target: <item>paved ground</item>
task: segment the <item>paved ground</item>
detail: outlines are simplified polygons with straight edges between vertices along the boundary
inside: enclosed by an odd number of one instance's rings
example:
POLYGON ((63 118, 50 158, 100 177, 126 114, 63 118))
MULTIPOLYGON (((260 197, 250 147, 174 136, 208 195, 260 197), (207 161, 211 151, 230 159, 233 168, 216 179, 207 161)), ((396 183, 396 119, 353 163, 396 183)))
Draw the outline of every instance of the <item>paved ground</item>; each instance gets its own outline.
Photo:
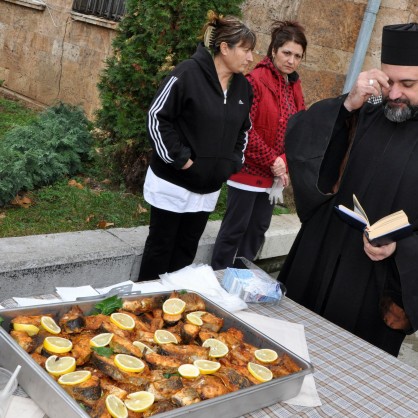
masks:
POLYGON ((400 354, 399 354, 398 358, 402 361, 417 369, 418 369, 418 331, 417 333, 407 336, 401 348, 400 354))

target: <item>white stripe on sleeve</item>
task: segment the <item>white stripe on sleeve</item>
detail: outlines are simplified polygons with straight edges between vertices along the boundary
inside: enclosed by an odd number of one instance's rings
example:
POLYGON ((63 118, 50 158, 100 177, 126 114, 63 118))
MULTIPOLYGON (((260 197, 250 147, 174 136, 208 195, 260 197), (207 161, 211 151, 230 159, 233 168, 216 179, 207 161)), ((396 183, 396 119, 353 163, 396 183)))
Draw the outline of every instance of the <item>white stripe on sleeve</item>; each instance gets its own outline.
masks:
POLYGON ((159 127, 158 113, 164 106, 170 93, 172 87, 177 80, 177 77, 172 76, 154 102, 149 112, 149 119, 148 126, 151 138, 155 145, 157 153, 162 160, 166 163, 172 163, 173 159, 169 155, 168 151, 163 141, 159 127))

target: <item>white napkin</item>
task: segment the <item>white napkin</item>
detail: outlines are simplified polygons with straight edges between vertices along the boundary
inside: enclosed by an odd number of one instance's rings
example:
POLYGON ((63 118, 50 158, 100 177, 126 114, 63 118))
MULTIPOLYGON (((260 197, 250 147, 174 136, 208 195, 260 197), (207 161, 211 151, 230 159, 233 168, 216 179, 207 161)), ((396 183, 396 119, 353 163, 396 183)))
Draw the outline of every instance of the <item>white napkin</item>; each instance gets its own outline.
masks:
MULTIPOLYGON (((237 312, 235 315, 288 349, 305 360, 310 361, 303 325, 280 320, 248 312, 237 312)), ((313 375, 310 374, 305 376, 300 393, 295 397, 283 402, 293 405, 313 407, 322 405, 317 392, 313 375)))
POLYGON ((57 298, 45 299, 31 298, 27 298, 13 297, 13 298, 18 305, 18 306, 22 307, 36 305, 45 305, 49 304, 62 302, 62 300, 57 298))
POLYGON ((29 398, 22 397, 13 395, 9 408, 6 414, 5 418, 37 418, 42 418, 45 414, 43 410, 41 410, 35 402, 29 398))
POLYGON ((229 294, 226 290, 221 287, 212 268, 207 265, 197 265, 193 264, 173 273, 167 273, 160 275, 161 281, 163 285, 173 290, 188 289, 199 293, 211 300, 213 302, 221 306, 225 309, 231 312, 242 310, 247 308, 247 304, 237 296, 229 294))
POLYGON ((73 287, 56 287, 56 293, 60 296, 63 301, 75 301, 79 297, 97 296, 99 294, 90 284, 85 286, 73 287))

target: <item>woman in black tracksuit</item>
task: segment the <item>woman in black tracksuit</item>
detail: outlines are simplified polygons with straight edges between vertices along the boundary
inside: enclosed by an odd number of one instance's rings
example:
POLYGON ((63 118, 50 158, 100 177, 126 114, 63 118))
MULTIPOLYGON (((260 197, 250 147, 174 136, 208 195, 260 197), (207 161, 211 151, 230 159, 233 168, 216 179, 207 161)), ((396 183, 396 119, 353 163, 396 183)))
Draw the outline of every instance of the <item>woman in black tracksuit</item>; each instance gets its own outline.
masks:
POLYGON ((153 153, 144 186, 144 197, 151 206, 150 227, 144 250, 138 281, 156 279, 160 274, 178 270, 193 263, 199 240, 204 230, 210 213, 214 210, 222 183, 232 175, 240 170, 251 124, 249 114, 252 102, 252 89, 242 74, 252 60, 252 51, 255 46, 255 34, 236 18, 231 16, 221 18, 213 15, 204 28, 204 43, 199 44, 195 53, 191 58, 181 63, 166 77, 151 104, 147 121, 148 135, 153 149, 153 153))

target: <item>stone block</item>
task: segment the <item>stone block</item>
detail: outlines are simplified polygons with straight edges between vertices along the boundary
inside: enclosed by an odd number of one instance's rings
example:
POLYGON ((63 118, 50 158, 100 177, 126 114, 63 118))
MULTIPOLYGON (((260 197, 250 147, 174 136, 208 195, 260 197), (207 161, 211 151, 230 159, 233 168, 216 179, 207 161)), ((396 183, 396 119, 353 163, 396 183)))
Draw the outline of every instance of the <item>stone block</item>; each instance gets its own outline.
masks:
POLYGON ((353 52, 364 14, 365 5, 348 1, 339 0, 335 0, 331 2, 327 0, 303 0, 300 5, 298 15, 298 19, 301 23, 306 25, 307 31, 307 35, 311 44, 317 45, 330 48, 353 52))
MULTIPOLYGON (((56 286, 80 286, 89 284, 95 287, 102 287, 128 280, 136 280, 148 231, 148 226, 133 228, 123 228, 21 237, 0 239, 0 253, 4 255, 0 262, 0 301, 15 296, 22 297, 50 293, 54 291, 56 286)), ((274 216, 270 227, 266 234, 266 240, 259 254, 259 259, 277 257, 287 253, 299 229, 299 222, 295 214, 274 216)), ((210 221, 207 225, 200 241, 194 263, 210 264, 213 247, 222 221, 210 221)))

